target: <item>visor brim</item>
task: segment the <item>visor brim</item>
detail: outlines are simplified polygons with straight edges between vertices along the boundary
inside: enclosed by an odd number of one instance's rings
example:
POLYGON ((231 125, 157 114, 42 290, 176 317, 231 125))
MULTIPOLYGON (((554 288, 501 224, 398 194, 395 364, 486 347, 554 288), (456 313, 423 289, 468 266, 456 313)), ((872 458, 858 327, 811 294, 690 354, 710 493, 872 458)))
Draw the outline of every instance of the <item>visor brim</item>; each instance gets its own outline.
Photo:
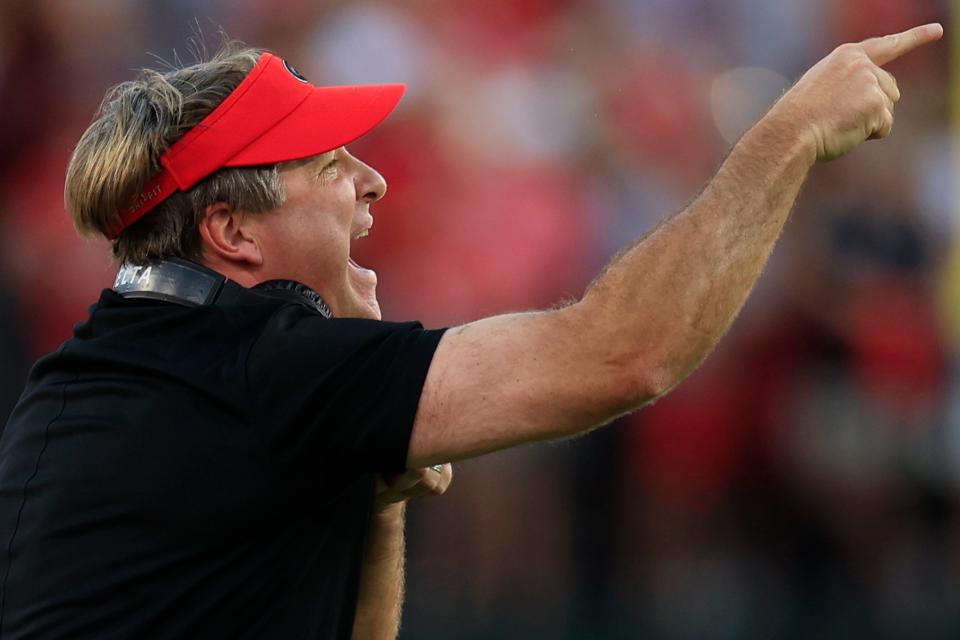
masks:
POLYGON ((301 159, 324 153, 355 141, 376 127, 395 109, 407 88, 402 84, 383 84, 333 87, 315 87, 312 93, 287 116, 223 164, 231 167, 270 164, 301 159))

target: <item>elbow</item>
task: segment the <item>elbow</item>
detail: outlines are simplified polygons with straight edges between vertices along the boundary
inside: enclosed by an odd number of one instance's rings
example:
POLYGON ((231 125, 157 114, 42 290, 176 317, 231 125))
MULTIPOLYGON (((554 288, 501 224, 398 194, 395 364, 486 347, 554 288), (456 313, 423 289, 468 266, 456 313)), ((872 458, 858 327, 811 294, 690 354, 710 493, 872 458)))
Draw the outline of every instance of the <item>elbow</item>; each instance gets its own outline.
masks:
POLYGON ((602 314, 594 310, 580 314, 585 308, 582 303, 568 308, 567 313, 576 320, 576 335, 601 335, 588 343, 590 349, 578 359, 578 363, 589 363, 590 377, 594 383, 583 386, 578 391, 586 391, 592 398, 595 408, 607 415, 607 419, 635 410, 660 398, 677 385, 684 376, 676 358, 670 357, 668 348, 661 344, 640 343, 618 331, 612 333, 589 323, 602 314))
POLYGON ((668 369, 652 365, 648 362, 626 364, 615 367, 610 377, 611 382, 608 388, 611 392, 609 398, 612 411, 618 415, 635 410, 656 400, 670 391, 679 380, 668 369))
POLYGON ((654 401, 668 393, 680 380, 668 369, 646 363, 635 365, 631 378, 633 382, 632 399, 636 409, 654 401))

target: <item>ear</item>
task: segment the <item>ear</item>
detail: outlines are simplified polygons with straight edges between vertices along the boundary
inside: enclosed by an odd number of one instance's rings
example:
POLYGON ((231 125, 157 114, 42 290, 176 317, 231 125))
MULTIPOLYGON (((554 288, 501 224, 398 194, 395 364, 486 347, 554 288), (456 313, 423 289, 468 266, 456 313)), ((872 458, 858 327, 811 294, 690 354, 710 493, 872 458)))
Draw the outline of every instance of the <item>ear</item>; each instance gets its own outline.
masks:
POLYGON ((260 245, 250 226, 244 224, 244 213, 223 202, 218 202, 207 206, 199 223, 199 229, 203 243, 204 252, 208 252, 226 261, 256 266, 262 266, 263 256, 260 245))

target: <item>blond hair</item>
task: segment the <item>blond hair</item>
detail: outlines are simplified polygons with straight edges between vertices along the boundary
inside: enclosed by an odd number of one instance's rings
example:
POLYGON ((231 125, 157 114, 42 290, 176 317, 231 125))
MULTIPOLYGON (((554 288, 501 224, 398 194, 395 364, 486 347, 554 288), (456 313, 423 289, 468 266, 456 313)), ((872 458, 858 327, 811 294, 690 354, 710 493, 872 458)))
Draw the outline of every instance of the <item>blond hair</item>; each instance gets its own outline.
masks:
MULTIPOLYGON (((118 225, 120 212, 160 168, 160 155, 205 117, 235 89, 256 64, 261 52, 228 40, 211 60, 164 72, 144 68, 135 80, 122 83, 108 91, 95 119, 82 136, 71 157, 66 176, 65 201, 77 231, 84 236, 106 235, 118 225)), ((174 257, 197 260, 202 247, 198 225, 207 206, 222 201, 249 213, 261 213, 283 205, 285 197, 277 165, 220 169, 186 192, 177 192, 122 233, 113 243, 113 255, 121 262, 145 263, 159 258, 174 257)))

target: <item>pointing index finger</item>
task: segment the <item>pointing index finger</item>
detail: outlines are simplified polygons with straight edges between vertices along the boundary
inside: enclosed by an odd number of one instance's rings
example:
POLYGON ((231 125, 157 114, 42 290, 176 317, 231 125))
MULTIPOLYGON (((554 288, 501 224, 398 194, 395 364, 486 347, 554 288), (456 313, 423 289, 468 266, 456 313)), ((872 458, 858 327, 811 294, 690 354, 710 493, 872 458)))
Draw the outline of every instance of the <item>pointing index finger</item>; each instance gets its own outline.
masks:
POLYGON ((864 50, 874 63, 881 66, 886 64, 923 45, 939 40, 943 34, 943 27, 938 23, 930 23, 896 34, 869 39, 862 42, 864 50))

